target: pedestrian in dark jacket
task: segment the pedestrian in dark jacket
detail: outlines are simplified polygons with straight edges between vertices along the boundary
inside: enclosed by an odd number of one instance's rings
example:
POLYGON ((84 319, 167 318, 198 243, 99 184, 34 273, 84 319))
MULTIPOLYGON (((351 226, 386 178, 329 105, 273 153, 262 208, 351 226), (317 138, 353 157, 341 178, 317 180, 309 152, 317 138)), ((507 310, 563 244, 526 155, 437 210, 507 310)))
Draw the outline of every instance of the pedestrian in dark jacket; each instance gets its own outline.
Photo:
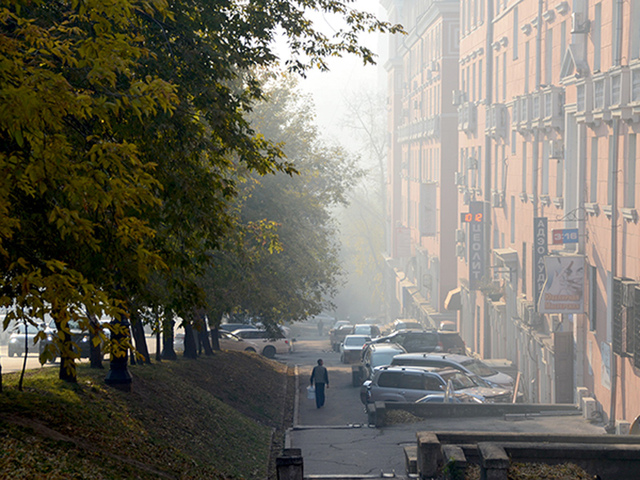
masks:
POLYGON ((315 394, 316 404, 317 408, 321 408, 324 404, 325 400, 325 385, 327 389, 329 386, 328 371, 323 365, 323 360, 318 358, 317 365, 313 369, 310 379, 310 385, 315 385, 315 394))

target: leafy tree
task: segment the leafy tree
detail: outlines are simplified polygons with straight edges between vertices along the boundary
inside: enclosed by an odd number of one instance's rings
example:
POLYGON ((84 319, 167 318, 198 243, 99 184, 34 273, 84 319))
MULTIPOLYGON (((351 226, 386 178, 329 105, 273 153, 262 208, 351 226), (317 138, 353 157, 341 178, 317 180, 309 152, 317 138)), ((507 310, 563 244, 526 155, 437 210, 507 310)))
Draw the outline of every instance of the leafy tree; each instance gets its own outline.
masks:
POLYGON ((285 320, 301 320, 318 313, 330 304, 330 300, 336 292, 340 277, 339 246, 336 242, 336 226, 332 214, 333 207, 346 203, 347 193, 362 173, 355 166, 355 161, 339 148, 327 146, 322 140, 315 125, 311 100, 297 93, 294 81, 290 79, 282 82, 269 82, 265 102, 256 106, 251 117, 253 127, 267 138, 282 144, 282 149, 299 174, 292 177, 281 174, 261 177, 252 175, 246 183, 239 214, 246 225, 243 250, 231 250, 216 252, 213 265, 204 281, 210 299, 209 304, 219 309, 211 318, 220 319, 223 313, 242 311, 261 319, 266 326, 271 328, 285 320))
MULTIPOLYGON (((5 274, 0 282, 2 305, 18 304, 15 315, 40 319, 49 311, 55 319, 62 360, 60 378, 75 382, 75 356, 69 336, 68 322, 74 318, 86 329, 92 326, 82 308, 98 318, 103 311, 117 318, 131 319, 130 306, 151 304, 147 286, 150 273, 161 272, 169 295, 162 302, 164 311, 185 315, 203 302, 194 279, 210 262, 210 254, 235 227, 235 220, 228 210, 238 192, 237 181, 245 171, 262 174, 295 172, 277 144, 256 133, 245 118, 263 94, 255 72, 278 66, 273 44, 277 32, 283 32, 292 53, 287 67, 302 74, 310 67, 325 68, 324 56, 354 53, 367 62, 374 61, 371 52, 357 45, 357 33, 366 30, 395 31, 399 29, 350 8, 351 0, 243 1, 208 2, 203 0, 122 0, 114 3, 97 0, 46 1, 34 0, 1 0, 0 11, 0 153, 0 264, 5 274), (316 31, 306 17, 310 11, 332 12, 347 18, 347 29, 330 38, 316 31)), ((120 362, 131 345, 125 325, 115 326, 115 336, 123 341, 111 350, 112 360, 120 362)))

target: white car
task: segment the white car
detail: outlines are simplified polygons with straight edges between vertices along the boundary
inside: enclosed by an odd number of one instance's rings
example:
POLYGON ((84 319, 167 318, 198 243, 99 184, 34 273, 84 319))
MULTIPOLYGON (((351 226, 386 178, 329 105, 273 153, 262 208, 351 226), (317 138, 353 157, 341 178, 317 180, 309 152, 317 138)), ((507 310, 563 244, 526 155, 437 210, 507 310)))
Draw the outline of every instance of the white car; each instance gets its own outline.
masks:
POLYGON ((232 333, 245 340, 250 340, 257 344, 260 349, 257 351, 268 358, 274 358, 276 354, 286 354, 291 352, 293 341, 290 339, 286 338, 282 332, 274 337, 274 335, 265 330, 249 329, 241 329, 233 331, 232 333))
POLYGON ((371 337, 367 335, 361 335, 354 334, 345 336, 344 342, 340 345, 341 357, 341 363, 354 363, 360 360, 363 350, 364 344, 370 341, 371 337))

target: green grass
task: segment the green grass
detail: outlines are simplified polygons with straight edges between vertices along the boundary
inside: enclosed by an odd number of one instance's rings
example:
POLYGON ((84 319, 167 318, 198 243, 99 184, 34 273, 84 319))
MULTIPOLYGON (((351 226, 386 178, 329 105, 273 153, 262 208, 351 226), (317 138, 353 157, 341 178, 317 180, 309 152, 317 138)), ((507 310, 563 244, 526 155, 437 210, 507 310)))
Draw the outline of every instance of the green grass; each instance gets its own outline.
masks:
POLYGON ((230 479, 234 478, 263 479, 273 476, 269 463, 274 433, 282 430, 290 404, 290 396, 286 388, 292 382, 286 366, 253 354, 222 352, 212 357, 132 366, 133 388, 131 393, 121 392, 103 384, 106 370, 93 370, 82 364, 78 370, 78 384, 67 384, 57 380, 57 368, 48 368, 27 372, 22 393, 17 390, 17 374, 3 375, 4 392, 0 397, 0 471, 5 478, 20 479, 105 479, 138 478, 230 479))

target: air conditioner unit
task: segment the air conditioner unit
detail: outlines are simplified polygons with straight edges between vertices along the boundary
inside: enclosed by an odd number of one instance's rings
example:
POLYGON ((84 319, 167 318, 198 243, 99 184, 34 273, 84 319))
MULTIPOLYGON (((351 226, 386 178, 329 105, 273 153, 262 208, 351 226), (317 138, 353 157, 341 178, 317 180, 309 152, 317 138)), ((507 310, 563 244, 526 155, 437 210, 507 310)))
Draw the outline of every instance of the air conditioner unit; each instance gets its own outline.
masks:
POLYGON ((463 204, 467 205, 470 203, 471 199, 471 195, 469 191, 465 191, 463 194, 463 204))
POLYGON ((458 106, 464 103, 464 96, 465 98, 464 92, 463 92, 459 90, 453 90, 452 93, 452 105, 454 106, 458 106))
POLYGON ((504 205, 504 196, 502 192, 498 191, 494 191, 491 196, 492 200, 492 207, 497 208, 502 208, 504 205))
POLYGON ((587 18, 583 20, 583 16, 580 12, 575 12, 571 14, 571 34, 585 34, 589 32, 590 22, 587 18))
POLYGON ((549 146, 550 158, 555 159, 562 159, 564 156, 564 146, 562 140, 549 140, 549 146))
POLYGON ((466 181, 465 180, 465 176, 463 172, 455 172, 454 181, 455 179, 455 184, 456 186, 460 186, 465 185, 466 181))
POLYGON ((460 244, 456 245, 456 253, 457 257, 462 258, 465 256, 465 247, 463 244, 460 244))
POLYGON ((456 229, 455 232, 455 238, 456 242, 461 243, 465 242, 465 236, 466 238, 465 231, 462 229, 456 229))

